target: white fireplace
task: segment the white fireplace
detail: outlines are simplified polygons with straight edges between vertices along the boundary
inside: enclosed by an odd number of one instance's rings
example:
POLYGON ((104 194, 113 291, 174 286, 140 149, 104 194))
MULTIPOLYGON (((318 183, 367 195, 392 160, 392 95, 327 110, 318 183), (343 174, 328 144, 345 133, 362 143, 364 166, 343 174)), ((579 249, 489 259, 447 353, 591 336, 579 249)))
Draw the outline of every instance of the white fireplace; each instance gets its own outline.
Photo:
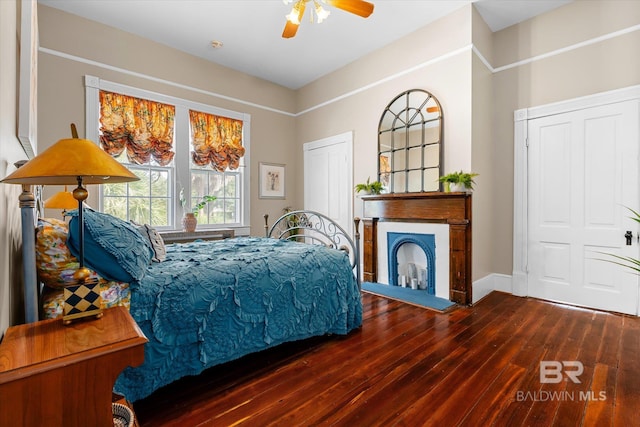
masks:
MULTIPOLYGON (((378 272, 377 281, 384 284, 393 285, 398 283, 389 283, 389 268, 388 233, 407 233, 423 235, 433 235, 435 239, 435 296, 449 300, 449 248, 449 224, 429 223, 397 222, 390 221, 388 222, 379 222, 377 228, 377 240, 378 244, 377 259, 378 272)), ((428 268, 426 255, 420 245, 405 243, 402 251, 398 250, 397 261, 403 266, 410 262, 416 265, 419 269, 428 268)), ((400 266, 400 274, 405 273, 400 266)))

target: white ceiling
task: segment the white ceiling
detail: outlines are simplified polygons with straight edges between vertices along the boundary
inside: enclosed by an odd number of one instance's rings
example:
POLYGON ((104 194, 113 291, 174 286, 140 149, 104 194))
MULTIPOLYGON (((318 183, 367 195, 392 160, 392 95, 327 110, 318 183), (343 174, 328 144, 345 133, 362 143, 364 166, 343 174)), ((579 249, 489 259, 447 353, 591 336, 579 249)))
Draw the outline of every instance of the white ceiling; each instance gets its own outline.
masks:
POLYGON ((308 7, 296 37, 287 40, 281 37, 286 15, 292 7, 280 0, 37 0, 41 4, 56 8, 127 31, 250 75, 256 76, 292 89, 297 89, 444 16, 469 3, 475 3, 476 8, 494 32, 572 1, 570 0, 371 0, 375 6, 373 14, 367 19, 324 5, 332 14, 321 24, 309 22, 309 13, 312 8, 308 7), (213 40, 221 41, 224 46, 216 50, 210 45, 213 40))

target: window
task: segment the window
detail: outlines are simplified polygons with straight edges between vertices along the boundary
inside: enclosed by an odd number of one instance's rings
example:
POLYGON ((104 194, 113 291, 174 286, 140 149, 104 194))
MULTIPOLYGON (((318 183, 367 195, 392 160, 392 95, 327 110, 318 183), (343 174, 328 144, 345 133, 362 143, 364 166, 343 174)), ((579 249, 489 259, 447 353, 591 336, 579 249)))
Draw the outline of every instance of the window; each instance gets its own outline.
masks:
POLYGON ((101 147, 138 176, 140 181, 100 186, 99 209, 123 219, 151 225, 159 229, 178 229, 183 212, 189 212, 206 196, 214 196, 214 200, 205 204, 198 212, 198 228, 217 228, 242 227, 248 225, 249 184, 248 168, 250 115, 235 112, 104 81, 87 75, 85 81, 87 97, 87 138, 100 142, 101 147))
POLYGON ((190 141, 191 167, 190 172, 191 206, 196 206, 205 196, 212 196, 216 199, 202 207, 198 220, 198 224, 236 224, 240 215, 239 184, 241 177, 237 171, 240 166, 240 161, 246 152, 242 144, 242 121, 197 111, 189 110, 190 124, 190 141))
POLYGON ((106 186, 102 194, 103 211, 120 218, 134 221, 141 224, 146 223, 154 226, 167 227, 171 225, 171 185, 174 168, 173 159, 175 155, 174 146, 174 128, 175 106, 105 91, 99 91, 100 107, 100 145, 107 153, 126 166, 139 177, 140 181, 106 186))

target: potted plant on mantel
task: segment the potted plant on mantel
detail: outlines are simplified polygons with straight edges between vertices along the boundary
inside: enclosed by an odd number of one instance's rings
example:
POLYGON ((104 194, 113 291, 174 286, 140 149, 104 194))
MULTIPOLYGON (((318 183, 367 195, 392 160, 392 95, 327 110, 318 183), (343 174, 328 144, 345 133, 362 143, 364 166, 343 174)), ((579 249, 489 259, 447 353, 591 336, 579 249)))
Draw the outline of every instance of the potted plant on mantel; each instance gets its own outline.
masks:
POLYGON ((439 178, 440 182, 444 183, 444 192, 451 192, 472 191, 475 183, 474 178, 480 174, 475 173, 471 173, 465 172, 461 171, 450 173, 439 178))
MULTIPOLYGON (((194 232, 196 228, 197 224, 197 217, 199 213, 206 205, 207 203, 217 200, 215 196, 206 195, 201 198, 199 202, 194 205, 191 212, 185 212, 182 219, 183 231, 188 232, 194 232)), ((180 194, 180 203, 184 210, 186 204, 186 199, 184 195, 184 189, 181 189, 180 194)))
POLYGON ((362 193, 365 195, 373 194, 376 195, 381 193, 383 186, 379 181, 370 182, 370 177, 368 177, 366 182, 355 185, 355 190, 358 194, 362 193))

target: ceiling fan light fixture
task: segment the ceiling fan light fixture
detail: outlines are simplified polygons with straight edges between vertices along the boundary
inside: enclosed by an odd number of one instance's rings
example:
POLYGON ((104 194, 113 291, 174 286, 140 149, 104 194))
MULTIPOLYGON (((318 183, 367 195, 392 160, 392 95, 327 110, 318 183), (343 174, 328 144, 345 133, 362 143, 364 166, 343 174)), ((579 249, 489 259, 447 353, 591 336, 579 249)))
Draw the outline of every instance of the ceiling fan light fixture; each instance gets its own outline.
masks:
POLYGON ((293 24, 299 25, 300 23, 300 21, 298 19, 298 14, 292 8, 292 11, 287 15, 286 16, 287 21, 291 22, 293 24))
MULTIPOLYGON (((294 4, 291 11, 286 17, 287 21, 291 22, 293 24, 298 25, 300 24, 301 12, 301 4, 302 2, 302 7, 304 7, 305 0, 299 0, 294 3, 294 4)), ((302 9, 303 12, 305 10, 303 9, 302 9)))
MULTIPOLYGON (((330 11, 325 10, 320 3, 327 4, 336 8, 359 16, 365 18, 369 17, 373 12, 374 8, 374 4, 365 0, 283 0, 286 5, 293 3, 292 11, 286 17, 285 27, 282 34, 282 38, 291 38, 295 36, 304 14, 307 2, 313 1, 317 23, 321 23, 330 15, 330 11)), ((310 21, 313 22, 314 11, 310 12, 310 21)))
POLYGON ((327 10, 323 8, 321 4, 314 0, 315 9, 317 21, 317 23, 321 23, 330 15, 330 11, 327 10))

